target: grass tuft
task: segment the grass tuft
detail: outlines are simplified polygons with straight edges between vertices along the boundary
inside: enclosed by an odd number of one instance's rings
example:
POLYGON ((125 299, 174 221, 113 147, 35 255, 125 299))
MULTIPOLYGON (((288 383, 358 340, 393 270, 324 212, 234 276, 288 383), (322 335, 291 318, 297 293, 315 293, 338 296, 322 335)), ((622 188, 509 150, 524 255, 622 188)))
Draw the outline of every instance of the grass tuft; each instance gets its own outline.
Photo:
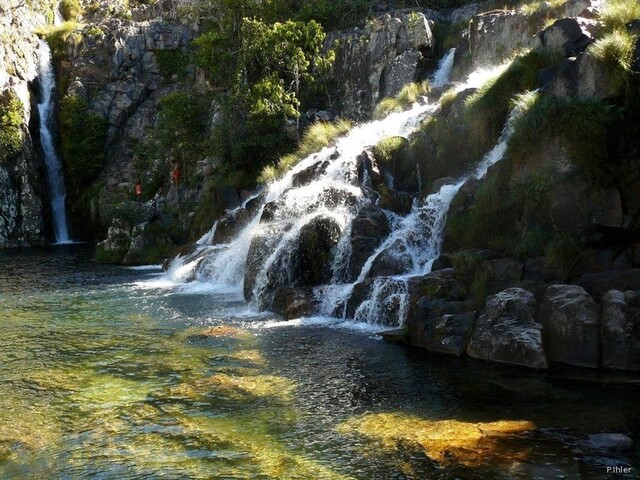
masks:
POLYGON ((317 122, 308 128, 295 152, 282 156, 278 161, 276 165, 268 165, 262 169, 261 173, 258 178, 258 183, 267 184, 281 177, 289 170, 303 159, 329 145, 342 135, 349 131, 353 124, 347 120, 341 120, 335 123, 317 122))
POLYGON ((626 83, 631 70, 633 55, 637 38, 625 30, 620 29, 616 29, 597 40, 589 47, 587 52, 602 62, 607 68, 612 78, 612 84, 614 89, 619 90, 626 83))
POLYGON ((604 26, 605 30, 610 32, 612 31, 625 29, 628 23, 632 21, 640 18, 640 3, 636 0, 607 0, 604 5, 600 14, 600 19, 604 26))
POLYGON ((373 115, 377 119, 381 119, 392 113, 399 112, 407 109, 413 105, 420 97, 426 94, 430 91, 429 83, 425 81, 422 82, 412 83, 405 86, 402 89, 395 97, 382 99, 377 105, 373 115))

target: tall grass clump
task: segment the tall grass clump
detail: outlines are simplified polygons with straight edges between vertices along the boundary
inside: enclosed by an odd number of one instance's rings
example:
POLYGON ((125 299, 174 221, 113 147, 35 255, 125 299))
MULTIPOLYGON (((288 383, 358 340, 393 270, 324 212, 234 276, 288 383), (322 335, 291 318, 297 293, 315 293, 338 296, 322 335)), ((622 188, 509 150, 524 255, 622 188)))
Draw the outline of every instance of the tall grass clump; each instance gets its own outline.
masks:
POLYGON ((632 63, 635 44, 637 37, 622 29, 615 29, 594 42, 589 48, 588 52, 603 63, 611 76, 612 88, 617 91, 626 84, 628 76, 631 72, 632 63))
POLYGON ((573 98, 568 99, 544 96, 530 103, 528 110, 515 121, 514 132, 509 141, 509 154, 516 157, 525 157, 539 151, 545 144, 541 139, 548 141, 559 136, 566 147, 571 160, 586 173, 597 184, 606 183, 608 178, 608 158, 607 141, 610 127, 620 118, 620 110, 614 106, 598 100, 573 98))
POLYGON ((425 81, 408 84, 403 87, 399 93, 395 97, 385 98, 380 101, 376 107, 373 115, 377 120, 385 117, 392 113, 399 112, 411 107, 420 97, 426 94, 430 91, 429 83, 425 81))
POLYGON ((560 61, 564 54, 555 52, 528 51, 516 57, 502 74, 485 84, 465 100, 465 116, 471 128, 471 133, 475 143, 482 147, 481 150, 485 150, 496 141, 499 136, 511 107, 511 100, 516 94, 532 90, 538 87, 540 83, 538 76, 539 71, 560 61))
POLYGON ((83 13, 83 9, 81 4, 79 0, 61 0, 60 5, 60 11, 62 16, 64 20, 69 21, 76 21, 83 13))
POLYGON ((603 24, 606 31, 623 30, 629 22, 640 18, 640 3, 636 0, 607 0, 603 6, 600 15, 600 19, 603 24))
POLYGON ((59 58, 64 56, 65 48, 68 39, 74 35, 81 36, 79 32, 83 27, 84 25, 75 21, 66 21, 61 24, 56 26, 50 26, 37 29, 36 34, 45 39, 51 49, 53 56, 59 58))
POLYGON ((349 131, 352 127, 352 123, 347 120, 341 120, 335 123, 317 122, 312 125, 306 130, 298 147, 295 152, 282 156, 275 165, 268 165, 263 168, 257 180, 263 184, 269 183, 284 175, 290 169, 303 159, 312 154, 331 144, 335 139, 349 131))

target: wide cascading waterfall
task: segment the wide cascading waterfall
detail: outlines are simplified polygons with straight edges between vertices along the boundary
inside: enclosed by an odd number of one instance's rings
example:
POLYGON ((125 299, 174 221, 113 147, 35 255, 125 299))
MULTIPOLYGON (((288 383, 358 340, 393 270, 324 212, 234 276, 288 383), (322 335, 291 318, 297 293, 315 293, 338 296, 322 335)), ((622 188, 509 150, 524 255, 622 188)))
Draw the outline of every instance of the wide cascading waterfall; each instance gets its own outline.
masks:
MULTIPOLYGON (((315 300, 315 310, 318 315, 388 326, 400 326, 406 319, 410 278, 430 272, 433 261, 439 256, 448 207, 458 190, 472 176, 483 177, 490 166, 502 158, 511 131, 509 122, 496 146, 473 171, 422 200, 414 199, 403 213, 391 208, 381 208, 381 183, 393 188, 393 180, 388 171, 382 172, 367 150, 382 139, 399 136, 407 138, 426 118, 438 110, 439 106, 425 101, 404 112, 394 113, 384 119, 357 126, 333 145, 304 159, 282 178, 274 182, 215 224, 191 253, 173 260, 168 273, 174 281, 204 281, 217 291, 241 294, 258 309, 270 309, 279 291, 292 288, 311 293, 315 300), (377 243, 360 242, 364 223, 371 235, 380 235, 377 243), (224 238, 224 222, 237 225, 234 234, 224 238)), ((446 86, 455 51, 451 50, 441 61, 431 83, 440 87, 446 86)), ((495 73, 496 69, 473 73, 465 84, 456 86, 456 90, 478 86, 495 73)))
POLYGON ((43 40, 39 40, 39 45, 37 50, 39 78, 41 90, 41 98, 38 104, 40 137, 47 174, 50 193, 50 199, 56 243, 66 243, 70 242, 67 223, 65 203, 66 193, 62 165, 56 152, 52 133, 54 123, 55 101, 55 77, 53 68, 51 51, 47 43, 43 40))

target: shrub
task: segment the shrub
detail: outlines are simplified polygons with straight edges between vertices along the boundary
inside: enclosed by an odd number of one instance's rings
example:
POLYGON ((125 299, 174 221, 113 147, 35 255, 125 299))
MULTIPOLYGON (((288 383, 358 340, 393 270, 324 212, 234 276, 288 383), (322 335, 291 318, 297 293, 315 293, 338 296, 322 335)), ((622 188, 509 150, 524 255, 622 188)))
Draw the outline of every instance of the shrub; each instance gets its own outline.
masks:
POLYGON ((297 149, 294 153, 285 155, 280 158, 276 165, 268 165, 264 167, 258 178, 259 182, 265 184, 273 181, 283 175, 300 161, 313 153, 318 152, 323 148, 329 145, 339 137, 349 131, 353 124, 347 120, 341 120, 335 123, 317 122, 308 128, 303 137, 297 149))
POLYGON ((53 27, 48 27, 42 28, 36 31, 39 36, 44 37, 52 51, 52 55, 56 58, 60 58, 64 56, 66 45, 69 40, 79 40, 81 37, 80 31, 83 27, 83 24, 73 21, 66 21, 63 23, 53 27))
POLYGON ((381 119, 392 113, 403 111, 410 107, 422 96, 429 92, 429 86, 428 82, 424 81, 425 82, 411 83, 403 87, 399 93, 395 97, 382 99, 377 105, 373 115, 377 119, 381 119))
POLYGON ((65 96, 61 102, 60 107, 60 128, 62 152, 67 175, 72 185, 77 188, 87 185, 98 176, 102 169, 104 162, 104 146, 107 127, 107 122, 103 117, 90 111, 87 100, 77 96, 65 96))
POLYGON ((541 256, 546 253, 551 236, 548 232, 538 228, 531 228, 522 231, 516 243, 513 248, 514 253, 520 258, 525 259, 532 257, 541 256))
POLYGON ((563 279, 567 278, 579 259, 583 249, 581 242, 574 236, 563 234, 565 235, 557 235, 549 244, 546 250, 545 268, 554 273, 563 279))
POLYGON ((60 5, 60 11, 62 16, 64 20, 69 21, 76 21, 82 15, 83 11, 82 7, 79 0, 61 0, 60 5))
POLYGON ((188 67, 190 62, 189 55, 185 52, 179 49, 173 50, 159 50, 155 52, 159 67, 161 72, 164 77, 169 78, 174 75, 176 75, 180 78, 186 77, 188 73, 188 67))
POLYGON ((10 91, 0 94, 0 161, 5 161, 19 151, 22 145, 23 137, 23 131, 22 127, 23 121, 22 117, 23 113, 23 106, 16 94, 10 91))
POLYGON ((455 252, 452 256, 452 262, 457 276, 466 277, 471 277, 477 268, 482 262, 484 260, 484 256, 479 252, 472 250, 462 250, 455 252))

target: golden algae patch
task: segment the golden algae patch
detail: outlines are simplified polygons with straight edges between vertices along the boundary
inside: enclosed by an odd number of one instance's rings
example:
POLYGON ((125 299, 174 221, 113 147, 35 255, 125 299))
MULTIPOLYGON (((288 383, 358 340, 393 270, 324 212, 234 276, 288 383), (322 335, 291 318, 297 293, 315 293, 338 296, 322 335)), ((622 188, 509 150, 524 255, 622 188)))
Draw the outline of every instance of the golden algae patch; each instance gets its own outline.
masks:
POLYGON ((218 373, 212 376, 181 384, 170 389, 169 394, 193 398, 213 393, 217 393, 236 400, 248 400, 256 398, 273 398, 285 401, 291 401, 295 387, 295 383, 286 378, 268 375, 257 375, 239 376, 229 375, 225 373, 218 373))
POLYGON ((253 337, 252 333, 244 329, 229 325, 217 325, 215 326, 202 328, 194 327, 188 328, 183 331, 176 334, 177 338, 184 340, 191 338, 229 338, 245 340, 253 337))
POLYGON ((228 355, 228 358, 235 360, 249 363, 255 366, 265 366, 267 362, 262 355, 259 350, 251 349, 246 350, 240 350, 232 353, 228 355))
POLYGON ((352 477, 345 476, 318 462, 296 453, 288 450, 269 433, 272 424, 281 420, 288 421, 286 410, 277 412, 271 411, 261 415, 256 415, 225 417, 183 417, 181 423, 185 429, 194 433, 202 442, 206 442, 207 437, 212 437, 217 443, 222 439, 228 442, 236 452, 242 452, 248 456, 248 460, 240 467, 245 471, 250 467, 253 471, 253 477, 260 476, 266 476, 273 479, 308 480, 347 480, 352 477))
POLYGON ((508 461, 512 459, 522 459, 526 453, 509 451, 508 446, 501 441, 511 436, 536 429, 532 422, 506 420, 481 423, 465 422, 457 420, 428 420, 396 413, 371 414, 349 420, 337 427, 340 434, 358 434, 380 443, 387 450, 397 450, 402 445, 410 444, 421 448, 432 460, 442 463, 456 463, 472 466, 479 465, 487 461, 508 461))

